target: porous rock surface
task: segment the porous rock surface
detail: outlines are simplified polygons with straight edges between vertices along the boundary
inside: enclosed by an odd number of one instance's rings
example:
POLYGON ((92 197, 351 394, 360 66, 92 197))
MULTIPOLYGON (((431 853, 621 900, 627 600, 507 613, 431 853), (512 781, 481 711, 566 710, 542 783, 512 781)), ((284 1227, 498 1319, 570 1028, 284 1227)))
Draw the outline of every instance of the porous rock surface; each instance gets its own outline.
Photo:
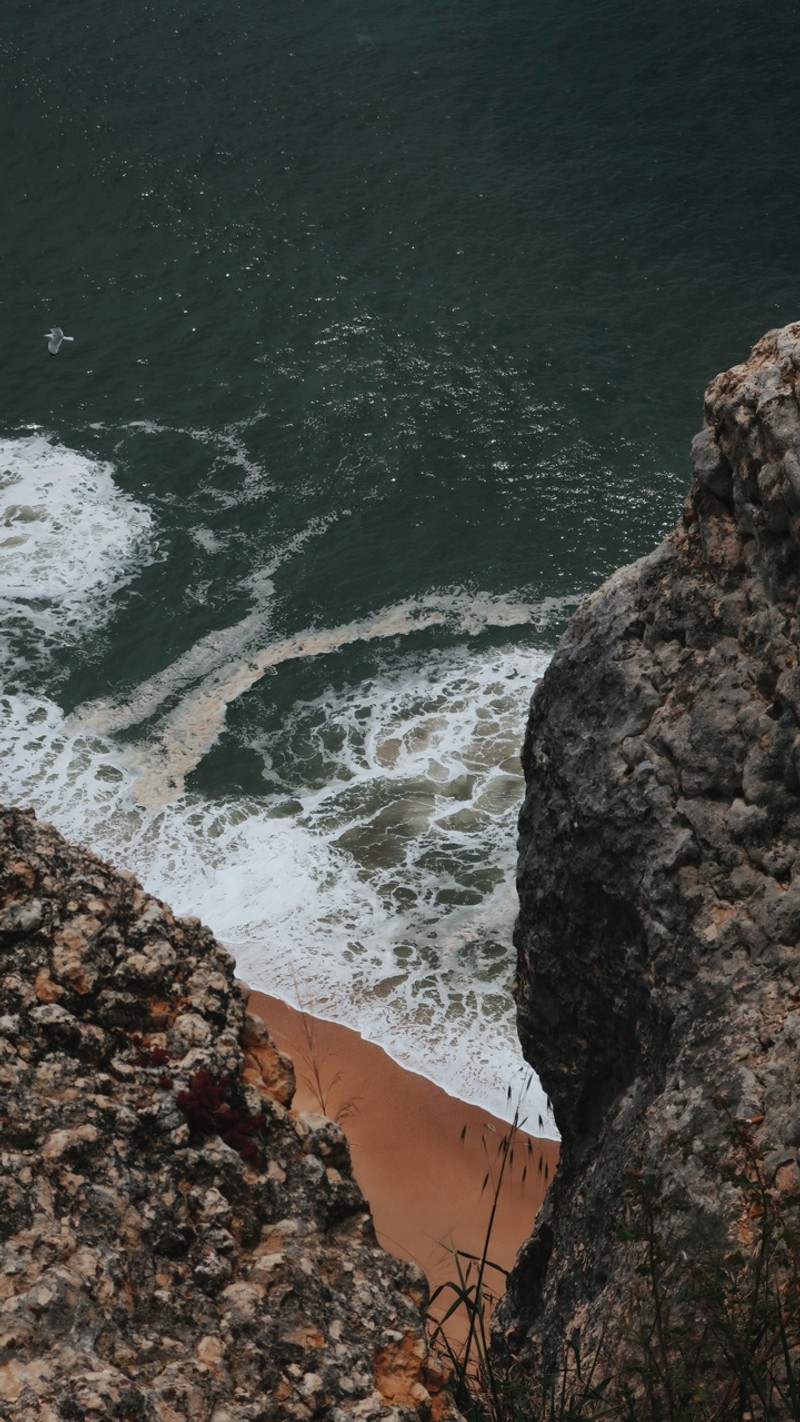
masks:
POLYGON ((336 1124, 314 1115, 292 1116, 293 1071, 260 1022, 245 1011, 246 991, 234 978, 232 959, 196 919, 176 917, 133 879, 69 844, 30 814, 13 810, 0 814, 0 1417, 18 1422, 186 1422, 261 1422, 269 1419, 402 1420, 456 1417, 427 1349, 422 1314, 427 1289, 421 1274, 378 1248, 367 1205, 352 1177, 346 1141, 336 1124))
POLYGON ((522 1048, 550 1096, 564 1143, 556 1180, 533 1235, 521 1252, 497 1318, 496 1345, 538 1382, 581 1351, 585 1360, 604 1348, 603 1376, 613 1376, 625 1353, 626 1311, 641 1278, 643 1247, 623 1243, 642 1180, 657 1203, 664 1280, 690 1291, 692 1265, 709 1243, 748 1250, 764 1209, 742 1210, 742 1179, 764 1178, 766 1206, 796 1229, 800 1116, 800 613, 800 323, 766 334, 747 360, 713 380, 705 395, 705 425, 692 444, 693 477, 680 523, 655 552, 616 574, 580 607, 534 694, 523 752, 527 791, 520 822, 517 1011, 522 1048))

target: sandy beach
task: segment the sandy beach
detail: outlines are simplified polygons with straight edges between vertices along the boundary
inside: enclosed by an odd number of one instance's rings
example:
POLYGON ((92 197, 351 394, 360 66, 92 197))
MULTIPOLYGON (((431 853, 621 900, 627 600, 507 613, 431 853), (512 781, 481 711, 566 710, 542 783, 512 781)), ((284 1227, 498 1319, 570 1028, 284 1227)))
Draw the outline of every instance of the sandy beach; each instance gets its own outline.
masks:
MULTIPOLYGON (((349 1140, 355 1174, 371 1207, 379 1240, 392 1253, 420 1264, 433 1288, 454 1276, 452 1249, 481 1255, 499 1167, 501 1142, 511 1129, 508 1124, 473 1106, 457 1100, 423 1077, 398 1066, 381 1048, 363 1039, 356 1031, 297 1012, 265 994, 253 991, 248 1006, 264 1019, 277 1045, 293 1057, 297 1079, 296 1109, 317 1110, 339 1120, 349 1140)), ((488 1256, 503 1268, 510 1267, 523 1240, 527 1237, 558 1158, 558 1144, 518 1132, 504 1177, 488 1256)))

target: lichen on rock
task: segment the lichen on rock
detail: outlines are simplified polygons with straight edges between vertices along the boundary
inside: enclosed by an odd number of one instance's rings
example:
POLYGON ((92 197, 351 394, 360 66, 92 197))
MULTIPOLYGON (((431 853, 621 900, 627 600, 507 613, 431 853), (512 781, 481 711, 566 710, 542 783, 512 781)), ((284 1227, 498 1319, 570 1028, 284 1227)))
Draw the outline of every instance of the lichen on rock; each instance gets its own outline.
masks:
POLYGON ((233 959, 196 919, 177 918, 133 879, 69 844, 30 812, 0 813, 0 1416, 19 1422, 135 1422, 265 1422, 326 1417, 335 1422, 456 1418, 424 1336, 426 1282, 418 1270, 389 1256, 378 1246, 367 1204, 352 1176, 347 1142, 334 1122, 292 1115, 293 1071, 260 1021, 246 1013, 247 990, 235 979, 233 959))

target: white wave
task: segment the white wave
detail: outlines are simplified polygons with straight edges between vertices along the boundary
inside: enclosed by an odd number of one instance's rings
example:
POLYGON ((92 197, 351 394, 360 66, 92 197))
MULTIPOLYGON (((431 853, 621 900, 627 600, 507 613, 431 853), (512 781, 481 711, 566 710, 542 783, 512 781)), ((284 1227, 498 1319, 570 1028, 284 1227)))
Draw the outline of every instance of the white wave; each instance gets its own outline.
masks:
POLYGON ((286 661, 321 656, 353 643, 387 640, 441 624, 470 635, 492 626, 521 626, 536 623, 537 609, 514 600, 480 592, 445 591, 403 601, 364 618, 332 628, 310 628, 286 638, 265 641, 268 608, 273 584, 265 572, 261 577, 253 610, 236 624, 203 637, 181 657, 121 699, 97 699, 77 709, 71 723, 72 731, 92 729, 108 734, 149 721, 168 702, 178 700, 149 731, 137 755, 141 769, 135 790, 143 804, 155 805, 169 802, 183 792, 186 778, 217 739, 224 725, 226 708, 270 672, 286 661))
POLYGON ((110 466, 59 445, 40 433, 0 441, 0 605, 6 619, 33 624, 44 637, 73 638, 106 619, 113 593, 131 577, 144 559, 152 556, 153 522, 150 511, 124 494, 114 483, 110 466))
MULTIPOLYGON (((273 574, 328 525, 317 519, 292 535, 246 583, 253 605, 239 622, 209 634, 123 698, 95 700, 68 717, 43 697, 5 696, 0 795, 6 803, 29 804, 68 835, 127 868, 180 912, 199 913, 236 954, 240 972, 254 985, 359 1029, 403 1062, 461 1096, 504 1116, 508 1089, 527 1070, 520 1064, 508 991, 513 916, 513 817, 522 791, 517 756, 531 687, 545 656, 511 649, 476 652, 468 639, 492 626, 536 626, 558 609, 461 589, 438 590, 334 627, 311 627, 281 638, 272 631, 273 574), (185 776, 200 763, 224 726, 227 708, 266 675, 293 659, 319 658, 354 642, 376 644, 374 676, 293 707, 279 737, 250 728, 249 749, 263 758, 263 794, 211 801, 184 791, 185 776), (431 626, 460 634, 458 647, 415 653, 404 639, 431 626)), ((116 487, 111 468, 37 434, 0 442, 0 601, 10 629, 33 625, 36 634, 15 650, 17 664, 102 623, 117 590, 155 550, 153 517, 116 487)), ((529 1109, 547 1115, 536 1094, 529 1109)))
MULTIPOLYGON (((6 728, 0 792, 6 803, 31 804, 67 834, 126 867, 180 912, 199 913, 236 955, 239 971, 250 983, 328 1017, 357 1027, 400 1061, 460 1096, 504 1117, 527 1068, 521 1065, 508 989, 514 908, 512 816, 522 790, 515 758, 532 681, 544 667, 546 656, 510 650, 476 656, 463 647, 382 673, 367 683, 296 707, 286 737, 305 742, 309 754, 294 784, 279 776, 264 796, 212 802, 184 793, 163 806, 147 807, 136 797, 136 762, 106 734, 74 727, 53 704, 36 698, 7 697, 1 702, 6 728), (335 746, 325 732, 336 725, 335 746)), ((530 1120, 548 1112, 536 1083, 526 1105, 530 1120)))

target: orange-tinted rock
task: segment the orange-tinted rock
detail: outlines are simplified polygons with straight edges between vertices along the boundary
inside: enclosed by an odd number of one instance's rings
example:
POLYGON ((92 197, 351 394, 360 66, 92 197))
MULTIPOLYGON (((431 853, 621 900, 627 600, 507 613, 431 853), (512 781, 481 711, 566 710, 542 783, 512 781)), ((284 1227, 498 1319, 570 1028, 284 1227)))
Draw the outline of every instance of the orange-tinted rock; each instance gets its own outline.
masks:
POLYGON ((158 1422, 204 1417, 223 1422, 330 1417, 333 1422, 400 1422, 457 1416, 445 1395, 424 1385, 437 1374, 428 1356, 421 1302, 425 1291, 418 1271, 388 1256, 377 1244, 368 1207, 350 1172, 348 1151, 339 1127, 318 1117, 295 1120, 289 1112, 294 1073, 259 1022, 248 1018, 231 957, 196 919, 178 920, 131 879, 69 844, 30 813, 0 812, 0 1079, 3 1089, 0 1147, 0 1415, 19 1422, 121 1417, 158 1422), (376 1386, 375 1358, 388 1391, 376 1386))

